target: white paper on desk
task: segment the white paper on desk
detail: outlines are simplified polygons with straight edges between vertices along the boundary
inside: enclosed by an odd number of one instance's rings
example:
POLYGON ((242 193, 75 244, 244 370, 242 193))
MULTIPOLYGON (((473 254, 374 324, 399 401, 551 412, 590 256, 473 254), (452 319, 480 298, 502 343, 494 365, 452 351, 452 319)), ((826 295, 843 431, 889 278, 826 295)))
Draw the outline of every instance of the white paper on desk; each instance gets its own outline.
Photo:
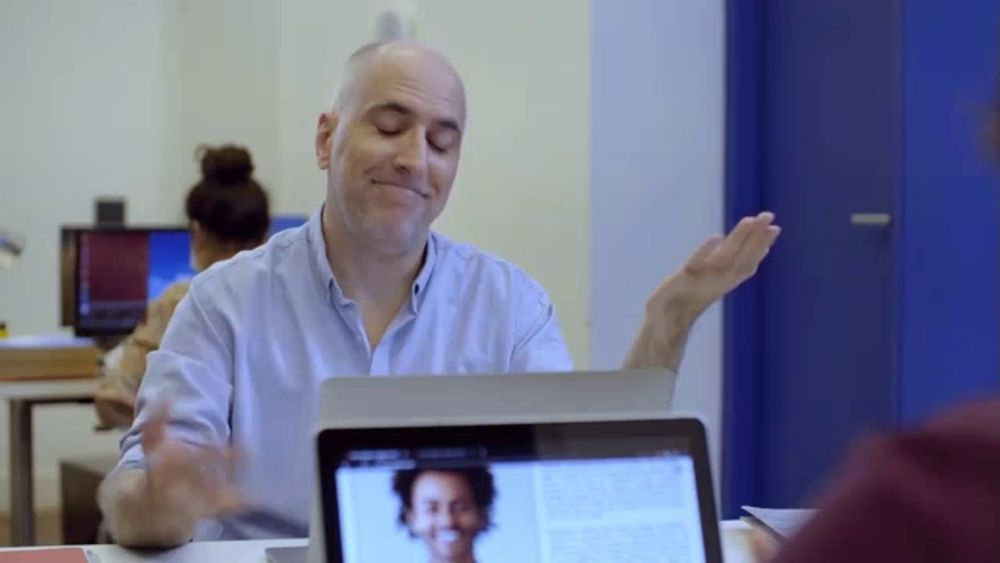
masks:
POLYGON ((0 348, 44 348, 77 347, 88 347, 93 345, 93 339, 61 334, 46 334, 44 335, 32 335, 16 336, 0 339, 0 348))
POLYGON ((816 513, 816 509, 770 509, 743 505, 741 508, 783 538, 789 538, 796 532, 816 513))

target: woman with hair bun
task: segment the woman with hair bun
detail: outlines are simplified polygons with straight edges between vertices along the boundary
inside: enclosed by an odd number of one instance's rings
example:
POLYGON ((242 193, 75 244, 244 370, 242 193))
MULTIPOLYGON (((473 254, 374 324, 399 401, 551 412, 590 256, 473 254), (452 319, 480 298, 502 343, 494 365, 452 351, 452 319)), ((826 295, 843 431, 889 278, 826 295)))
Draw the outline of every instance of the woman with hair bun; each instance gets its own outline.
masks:
MULTIPOLYGON (((192 265, 196 271, 201 271, 240 252, 261 245, 266 239, 270 224, 269 204, 266 192, 253 176, 254 167, 251 155, 246 148, 234 145, 213 146, 198 147, 197 156, 200 161, 201 178, 188 192, 185 208, 191 235, 192 265)), ((146 353, 157 349, 176 306, 187 293, 189 281, 181 281, 173 284, 148 306, 145 321, 121 344, 105 357, 105 374, 95 398, 95 406, 102 427, 127 429, 132 423, 137 392, 146 367, 146 353)))

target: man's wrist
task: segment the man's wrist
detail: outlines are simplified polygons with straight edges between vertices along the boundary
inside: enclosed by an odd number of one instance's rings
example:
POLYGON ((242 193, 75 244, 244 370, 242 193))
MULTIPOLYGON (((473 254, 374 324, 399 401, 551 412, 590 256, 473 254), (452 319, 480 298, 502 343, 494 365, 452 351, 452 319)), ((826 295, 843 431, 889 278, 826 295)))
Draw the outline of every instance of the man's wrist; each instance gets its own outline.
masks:
POLYGON ((686 330, 690 328, 711 303, 706 301, 697 294, 695 281, 682 271, 669 277, 664 283, 650 298, 646 304, 646 322, 652 324, 657 328, 664 329, 663 323, 670 323, 670 328, 686 330))
POLYGON ((136 346, 142 348, 148 352, 154 351, 159 348, 159 343, 144 337, 137 333, 129 336, 129 341, 136 346))

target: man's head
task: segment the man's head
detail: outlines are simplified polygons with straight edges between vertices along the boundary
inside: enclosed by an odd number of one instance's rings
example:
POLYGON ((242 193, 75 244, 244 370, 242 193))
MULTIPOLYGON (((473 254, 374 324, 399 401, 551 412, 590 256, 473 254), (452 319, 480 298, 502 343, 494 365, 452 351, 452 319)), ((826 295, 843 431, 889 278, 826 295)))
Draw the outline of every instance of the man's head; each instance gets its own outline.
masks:
POLYGON ((414 251, 424 243, 430 225, 443 210, 456 175, 466 114, 464 87, 455 70, 440 54, 409 41, 364 46, 350 58, 331 110, 319 117, 316 138, 316 154, 319 167, 327 171, 327 218, 355 241, 381 253, 400 254, 414 251))

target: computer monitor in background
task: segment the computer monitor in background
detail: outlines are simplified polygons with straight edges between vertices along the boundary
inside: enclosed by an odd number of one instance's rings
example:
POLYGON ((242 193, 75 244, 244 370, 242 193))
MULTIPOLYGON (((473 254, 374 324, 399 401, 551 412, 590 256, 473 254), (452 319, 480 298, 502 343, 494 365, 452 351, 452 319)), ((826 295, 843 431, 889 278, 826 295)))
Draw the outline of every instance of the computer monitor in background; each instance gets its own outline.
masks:
POLYGON ((269 237, 281 231, 298 227, 307 222, 308 217, 304 215, 284 214, 274 214, 271 219, 271 224, 269 232, 269 237))
POLYGON ((189 230, 184 227, 162 228, 88 229, 78 229, 70 236, 75 239, 73 328, 76 334, 82 336, 108 336, 129 334, 143 321, 149 302, 157 298, 174 282, 191 278, 196 274, 191 265, 189 230))
POLYGON ((76 264, 76 242, 77 234, 81 227, 63 226, 60 229, 59 272, 60 314, 60 326, 73 327, 75 319, 75 286, 76 264))
MULTIPOLYGON (((195 275, 190 266, 190 234, 184 226, 156 227, 96 228, 92 226, 64 225, 60 230, 60 325, 73 327, 78 335, 124 335, 129 333, 143 313, 137 313, 139 298, 154 299, 174 280, 195 275), (148 269, 147 275, 135 275, 119 282, 129 287, 119 287, 121 300, 133 302, 130 313, 115 320, 101 317, 89 309, 94 305, 106 311, 109 301, 99 299, 95 304, 93 294, 87 293, 88 315, 79 324, 78 285, 80 277, 79 246, 81 235, 93 234, 110 235, 111 238, 88 239, 88 249, 93 239, 98 241, 96 260, 103 260, 103 243, 124 245, 120 250, 127 252, 117 256, 126 272, 131 261, 134 270, 148 269), (135 261, 136 252, 147 256, 146 260, 135 261)), ((279 214, 273 216, 268 236, 272 236, 278 232, 303 225, 308 219, 306 215, 279 214)), ((117 275, 109 272, 92 272, 99 286, 117 275)))

